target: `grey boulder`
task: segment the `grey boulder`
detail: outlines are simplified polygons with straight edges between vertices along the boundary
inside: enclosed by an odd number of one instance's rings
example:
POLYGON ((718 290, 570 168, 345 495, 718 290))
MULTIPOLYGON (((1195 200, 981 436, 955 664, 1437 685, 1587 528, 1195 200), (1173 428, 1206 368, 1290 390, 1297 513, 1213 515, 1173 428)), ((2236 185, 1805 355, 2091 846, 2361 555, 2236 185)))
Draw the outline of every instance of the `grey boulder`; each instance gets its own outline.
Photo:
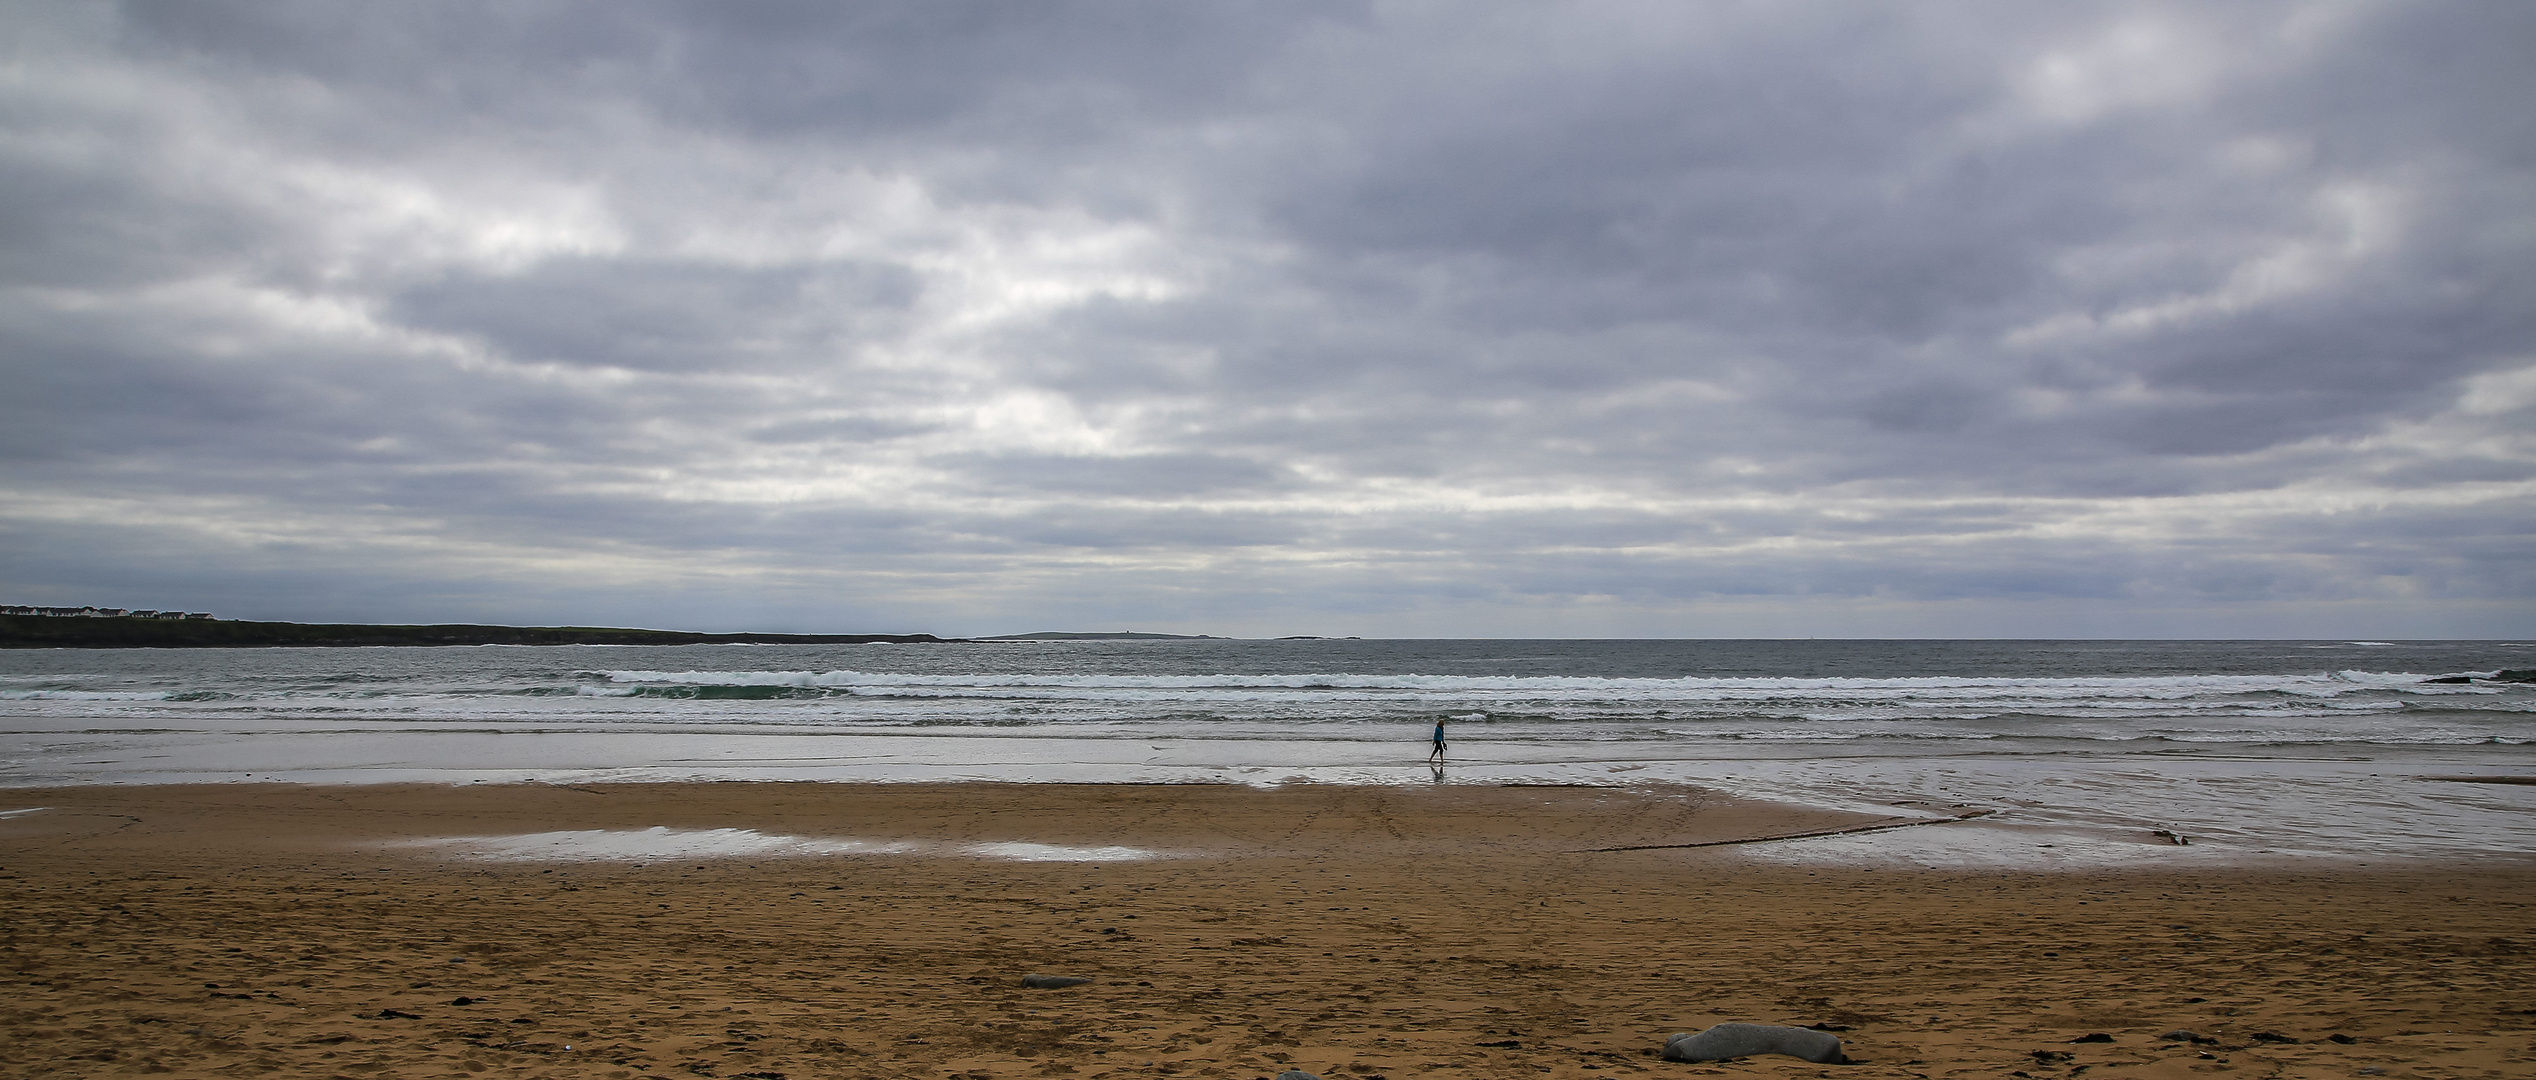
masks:
POLYGON ((1666 1041, 1662 1053, 1663 1060, 1677 1062, 1699 1062, 1768 1054, 1786 1055, 1821 1064, 1847 1064, 1840 1039, 1826 1032, 1789 1026, 1732 1022, 1719 1024, 1695 1034, 1675 1034, 1666 1041))

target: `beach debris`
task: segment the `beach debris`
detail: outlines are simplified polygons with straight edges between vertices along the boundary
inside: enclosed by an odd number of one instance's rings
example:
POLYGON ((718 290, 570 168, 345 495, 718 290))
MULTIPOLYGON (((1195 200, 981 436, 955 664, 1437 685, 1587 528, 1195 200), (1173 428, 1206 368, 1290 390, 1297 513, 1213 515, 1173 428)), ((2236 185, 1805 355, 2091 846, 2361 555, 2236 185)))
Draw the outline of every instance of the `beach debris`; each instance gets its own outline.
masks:
POLYGON ((1069 987, 1091 983, 1091 979, 1083 977, 1031 974, 1022 976, 1020 982, 1023 987, 1039 989, 1052 989, 1069 987))
POLYGON ((449 1004, 453 1006, 469 1006, 478 1003, 479 999, 466 996, 461 996, 451 1000, 449 1004))
POLYGON ((1731 1022, 1715 1025, 1698 1033, 1675 1034, 1666 1040, 1661 1053, 1662 1060, 1678 1062, 1700 1062, 1767 1054, 1785 1055, 1821 1064, 1847 1064, 1840 1038, 1829 1033, 1792 1026, 1731 1022))
POLYGON ((2151 835, 2165 840, 2171 844, 2181 846, 2187 846, 2191 843, 2188 837, 2174 831, 2166 829, 2152 830, 2151 835))
POLYGON ((2350 1045, 2356 1043, 2357 1039, 2348 1035, 2340 1033, 2333 1033, 2326 1037, 2326 1041, 2341 1045, 2350 1045))
POLYGON ((2205 1045, 2212 1045, 2218 1042, 2216 1038, 2201 1035, 2193 1031, 2182 1029, 2178 1029, 2161 1034, 2157 1037, 2162 1040, 2205 1045))
POLYGON ((2299 1039, 2273 1032, 2255 1032, 2250 1037, 2254 1042, 2295 1045, 2301 1043, 2299 1039))
POLYGON ((2088 1033, 2070 1041, 2075 1044, 2102 1043, 2111 1043, 2115 1041, 2113 1036, 2108 1033, 2088 1033))
POLYGON ((1515 1040, 1504 1040, 1502 1041, 1485 1042, 1473 1044, 1479 1047, 1486 1048, 1521 1049, 1520 1041, 1515 1040))

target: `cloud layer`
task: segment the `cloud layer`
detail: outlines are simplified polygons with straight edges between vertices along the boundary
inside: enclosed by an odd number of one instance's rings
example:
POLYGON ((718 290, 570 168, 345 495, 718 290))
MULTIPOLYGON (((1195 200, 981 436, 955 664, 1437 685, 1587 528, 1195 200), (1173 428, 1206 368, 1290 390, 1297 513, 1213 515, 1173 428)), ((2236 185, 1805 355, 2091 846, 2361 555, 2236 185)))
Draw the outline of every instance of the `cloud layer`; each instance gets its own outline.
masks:
POLYGON ((1052 626, 1265 634, 2536 634, 2536 166, 2536 11, 2517 4, 1640 5, 1242 4, 186 4, 30 7, 14 15, 0 106, 0 580, 19 601, 210 607, 235 616, 990 632, 1052 626))

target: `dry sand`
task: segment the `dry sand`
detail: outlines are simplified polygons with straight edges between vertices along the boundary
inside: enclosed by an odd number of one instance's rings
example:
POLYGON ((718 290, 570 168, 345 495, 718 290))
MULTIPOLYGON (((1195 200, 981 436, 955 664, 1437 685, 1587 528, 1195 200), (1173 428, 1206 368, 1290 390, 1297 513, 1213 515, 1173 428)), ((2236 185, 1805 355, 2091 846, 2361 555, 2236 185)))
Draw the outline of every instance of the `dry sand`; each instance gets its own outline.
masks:
POLYGON ((1754 804, 1683 789, 1215 787, 712 784, 585 787, 90 787, 0 794, 0 834, 0 1075, 899 1077, 1264 1077, 1295 1067, 1332 1077, 1608 1077, 1769 1074, 1875 1077, 2536 1076, 2536 877, 2523 861, 2484 866, 2031 874, 1760 867, 1730 847, 1587 850, 1761 836, 1862 823, 1856 816, 1754 804), (631 862, 482 862, 411 839, 656 827, 916 843, 901 854, 631 862), (1833 1025, 1863 1064, 1827 1067, 1784 1058, 1678 1066, 1652 1056, 1666 1035, 1729 1020, 1833 1025), (991 841, 1153 849, 1179 856, 1132 862, 1008 862, 962 854, 991 841), (1092 978, 1066 990, 1023 989, 1030 972, 1092 978), (2203 1045, 2158 1039, 2176 1028, 2217 1040, 2203 1045))

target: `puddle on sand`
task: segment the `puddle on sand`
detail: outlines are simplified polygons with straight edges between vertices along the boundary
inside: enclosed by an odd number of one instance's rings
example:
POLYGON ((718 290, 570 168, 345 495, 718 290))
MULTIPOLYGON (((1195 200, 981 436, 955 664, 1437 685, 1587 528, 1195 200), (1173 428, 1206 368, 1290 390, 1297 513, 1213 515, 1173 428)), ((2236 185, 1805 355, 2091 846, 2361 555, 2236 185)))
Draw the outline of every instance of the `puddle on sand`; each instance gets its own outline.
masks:
POLYGON ((763 833, 745 829, 678 830, 656 827, 642 830, 574 830, 500 836, 441 837, 398 842, 397 847, 442 849, 459 857, 487 861, 637 861, 733 858, 770 858, 876 854, 908 849, 908 845, 887 845, 855 840, 836 840, 763 833))
POLYGON ((1871 831, 1752 844, 1734 849, 1751 861, 1800 866, 1881 866, 1963 870, 2133 869, 2156 867, 2202 867, 2260 861, 2276 853, 2205 842, 2180 847, 2152 840, 2145 832, 2136 835, 2072 828, 2046 828, 1981 821, 1967 821, 1919 827, 1871 831))
POLYGON ((1164 858, 1166 853, 1124 846, 1075 846, 1016 842, 941 844, 793 836, 733 828, 686 830, 657 827, 640 830, 574 830, 500 836, 437 837, 396 842, 393 847, 440 850, 464 859, 507 862, 634 862, 748 858, 762 859, 901 854, 943 855, 1006 861, 1055 862, 1114 862, 1164 858))
POLYGON ((1159 857, 1160 853, 1144 849, 1121 846, 1086 847, 1019 842, 964 844, 957 852, 975 857, 1008 861, 1051 862, 1092 862, 1135 861, 1159 857))

